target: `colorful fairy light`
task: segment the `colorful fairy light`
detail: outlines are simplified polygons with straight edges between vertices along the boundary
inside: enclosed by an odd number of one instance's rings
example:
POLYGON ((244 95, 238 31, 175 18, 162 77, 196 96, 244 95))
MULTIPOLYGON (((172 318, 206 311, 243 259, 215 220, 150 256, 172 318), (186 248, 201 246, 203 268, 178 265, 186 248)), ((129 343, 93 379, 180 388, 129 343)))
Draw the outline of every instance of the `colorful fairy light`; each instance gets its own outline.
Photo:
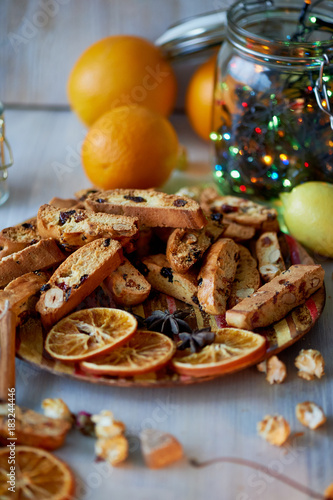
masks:
MULTIPOLYGON (((261 75, 270 84, 257 90, 255 82, 251 88, 248 84, 251 80, 251 73, 247 81, 227 80, 229 84, 217 83, 219 90, 224 87, 221 98, 221 125, 215 133, 214 139, 217 161, 223 165, 223 170, 215 170, 217 181, 228 190, 264 198, 277 197, 281 191, 288 191, 301 182, 312 180, 327 180, 333 183, 333 141, 328 117, 322 113, 317 104, 314 89, 318 71, 309 71, 305 68, 303 73, 295 73, 291 67, 289 72, 272 70, 263 60, 260 65, 257 61, 253 63, 252 75, 254 80, 261 75)), ((307 41, 311 34, 320 29, 320 20, 311 14, 311 0, 305 0, 298 21, 297 32, 286 38, 292 41, 300 42, 307 41)), ((333 95, 332 71, 325 66, 323 80, 327 85, 327 95, 330 99, 333 95)), ((312 52, 304 49, 299 57, 310 57, 312 52)), ((327 109, 328 101, 322 95, 322 105, 327 109)), ((226 78, 227 73, 221 71, 220 78, 226 78)), ((326 25, 326 31, 333 30, 333 22, 331 28, 326 25)), ((252 72, 249 65, 246 75, 252 72)), ((312 41, 312 47, 317 43, 312 41)))
POLYGON ((267 165, 271 165, 273 161, 272 157, 269 155, 265 155, 263 158, 264 163, 267 165))

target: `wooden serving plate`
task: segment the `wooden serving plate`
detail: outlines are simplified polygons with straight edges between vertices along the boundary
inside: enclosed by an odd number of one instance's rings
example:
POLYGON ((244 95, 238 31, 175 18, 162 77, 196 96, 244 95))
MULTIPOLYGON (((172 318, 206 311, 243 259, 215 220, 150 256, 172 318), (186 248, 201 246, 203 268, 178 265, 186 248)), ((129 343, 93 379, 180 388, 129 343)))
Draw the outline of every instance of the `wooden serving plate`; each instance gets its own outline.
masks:
MULTIPOLYGON (((139 386, 152 387, 175 386, 200 383, 217 378, 215 376, 196 378, 176 374, 166 367, 158 372, 138 376, 125 378, 106 376, 96 376, 83 373, 76 364, 65 364, 51 358, 44 350, 44 342, 45 334, 39 319, 31 318, 17 331, 17 356, 39 368, 55 374, 69 377, 86 382, 114 386, 134 387, 139 386)), ((324 307, 325 301, 325 290, 324 285, 302 305, 294 309, 283 319, 265 328, 255 330, 266 337, 267 343, 266 353, 262 360, 280 352, 294 343, 306 334, 313 326, 319 317, 324 307)), ((147 318, 155 310, 168 310, 173 313, 176 309, 185 309, 191 312, 186 319, 192 328, 201 328, 209 326, 213 329, 221 328, 227 326, 224 316, 211 316, 180 301, 160 293, 154 293, 142 304, 133 308, 129 311, 147 318)), ((94 307, 113 307, 113 302, 106 288, 101 286, 80 304, 79 309, 94 307)), ((291 237, 285 235, 286 241, 288 245, 291 264, 313 264, 314 262, 304 249, 291 237)), ((244 365, 241 369, 258 363, 257 362, 244 365)))

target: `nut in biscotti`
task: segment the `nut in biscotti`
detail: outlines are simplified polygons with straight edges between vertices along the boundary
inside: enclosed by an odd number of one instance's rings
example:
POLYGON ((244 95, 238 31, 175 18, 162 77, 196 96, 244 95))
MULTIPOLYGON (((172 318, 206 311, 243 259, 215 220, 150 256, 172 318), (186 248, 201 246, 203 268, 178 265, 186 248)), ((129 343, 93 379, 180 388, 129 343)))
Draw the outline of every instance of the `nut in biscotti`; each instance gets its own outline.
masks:
POLYGON ((278 228, 277 219, 277 211, 274 209, 265 207, 265 206, 257 204, 249 200, 232 196, 220 196, 213 201, 210 205, 210 210, 219 212, 226 216, 230 221, 245 225, 252 226, 257 229, 271 230, 268 227, 273 226, 272 230, 278 228))
POLYGON ((44 239, 19 251, 5 257, 0 262, 0 287, 5 286, 13 280, 27 273, 47 269, 60 263, 66 258, 63 252, 59 248, 55 240, 50 238, 44 239))
POLYGON ((228 301, 228 308, 230 309, 247 297, 251 296, 260 286, 260 276, 257 267, 257 262, 252 256, 249 250, 242 245, 238 245, 239 257, 237 264, 237 268, 234 280, 231 286, 230 295, 228 301))
POLYGON ((100 212, 138 217, 140 225, 145 225, 151 227, 170 227, 200 229, 206 224, 206 219, 200 206, 197 202, 187 197, 183 197, 150 190, 139 190, 117 189, 89 195, 85 202, 85 206, 89 209, 95 212, 100 212))
POLYGON ((258 265, 259 271, 263 281, 267 282, 272 280, 276 276, 280 274, 285 270, 285 266, 282 255, 277 235, 275 232, 264 232, 258 239, 256 243, 256 253, 258 260, 258 265))
POLYGON ((225 313, 227 307, 227 303, 231 290, 232 285, 236 272, 237 266, 237 262, 239 258, 239 252, 237 244, 232 239, 222 238, 212 245, 206 256, 202 267, 198 276, 198 298, 200 305, 205 312, 215 315, 225 313))
POLYGON ((226 318, 228 325, 249 330, 266 326, 283 318, 288 312, 301 304, 311 295, 315 292, 323 285, 324 275, 324 269, 319 265, 294 265, 272 280, 260 288, 250 297, 245 299, 226 313, 226 318))
POLYGON ((90 211, 70 209, 71 210, 64 210, 48 205, 42 205, 38 211, 37 224, 39 232, 42 237, 52 237, 58 240, 64 248, 74 250, 90 242, 99 238, 111 238, 120 241, 122 245, 128 244, 132 239, 137 237, 138 233, 138 219, 121 215, 99 214, 90 211))
POLYGON ((221 235, 224 231, 225 227, 222 221, 224 217, 220 214, 211 214, 205 227, 201 230, 175 229, 169 237, 167 245, 166 254, 167 258, 173 269, 180 273, 185 273, 202 257, 204 253, 221 235))
POLYGON ((27 247, 38 242, 41 238, 37 230, 37 218, 32 218, 21 224, 3 229, 0 233, 0 259, 15 252, 22 250, 27 247))
POLYGON ((80 248, 68 257, 64 263, 57 269, 43 289, 41 297, 35 309, 40 313, 43 326, 48 327, 54 324, 71 311, 86 297, 114 270, 120 265, 123 259, 122 250, 120 243, 114 240, 106 239, 98 239, 80 248))
POLYGON ((193 306, 199 306, 197 295, 198 290, 197 283, 197 276, 195 272, 191 270, 185 274, 178 273, 171 268, 169 263, 164 254, 158 254, 143 258, 142 263, 145 267, 144 276, 154 289, 171 296, 193 306))

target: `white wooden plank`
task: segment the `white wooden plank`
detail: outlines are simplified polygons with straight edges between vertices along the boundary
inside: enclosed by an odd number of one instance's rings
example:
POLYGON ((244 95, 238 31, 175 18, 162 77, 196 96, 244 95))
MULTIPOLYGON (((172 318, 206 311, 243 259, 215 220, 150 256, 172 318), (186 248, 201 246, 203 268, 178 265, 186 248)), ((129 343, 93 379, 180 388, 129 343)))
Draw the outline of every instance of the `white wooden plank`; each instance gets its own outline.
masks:
POLYGON ((154 41, 172 24, 184 18, 219 8, 221 3, 216 0, 174 0, 166 2, 151 0, 96 0, 88 2, 77 0, 16 0, 2 0, 0 4, 0 98, 7 103, 59 105, 67 105, 66 84, 70 70, 81 53, 90 45, 101 38, 115 34, 130 34, 142 36, 154 41))

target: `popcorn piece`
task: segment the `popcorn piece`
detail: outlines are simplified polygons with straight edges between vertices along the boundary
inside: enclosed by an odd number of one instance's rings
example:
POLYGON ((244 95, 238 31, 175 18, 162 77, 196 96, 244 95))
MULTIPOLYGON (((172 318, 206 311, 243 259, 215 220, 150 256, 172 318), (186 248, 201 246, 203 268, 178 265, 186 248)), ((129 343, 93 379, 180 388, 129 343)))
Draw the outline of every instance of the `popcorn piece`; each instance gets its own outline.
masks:
POLYGON ((44 399, 41 406, 44 411, 44 416, 51 418, 56 418, 65 420, 71 423, 73 422, 73 416, 65 402, 61 399, 57 398, 51 399, 53 398, 47 398, 49 399, 44 399))
POLYGON ((257 365, 257 370, 262 373, 267 373, 267 361, 265 360, 263 361, 257 365))
POLYGON ((96 440, 95 447, 95 452, 97 457, 108 462, 113 466, 117 465, 122 462, 127 458, 128 454, 128 442, 124 435, 119 435, 109 438, 101 438, 96 440))
POLYGON ((323 425, 326 421, 326 417, 321 407, 312 402, 307 401, 302 403, 297 404, 296 409, 296 416, 299 421, 305 426, 313 430, 317 429, 319 426, 323 425))
POLYGON ((271 384, 278 383, 276 384, 281 384, 286 379, 287 373, 286 366, 283 362, 279 360, 277 356, 273 356, 267 360, 266 374, 266 380, 271 384))
POLYGON ((147 466, 152 469, 165 467, 182 458, 183 456, 183 448, 177 439, 170 434, 154 429, 145 429, 140 434, 141 449, 147 466))
POLYGON ((325 489, 324 496, 325 500, 333 500, 333 483, 332 483, 325 489))
POLYGON ((284 444, 288 438, 290 434, 290 428, 288 422, 282 416, 278 415, 272 416, 266 415, 262 421, 258 422, 257 427, 257 431, 260 436, 273 445, 280 446, 284 444))
POLYGON ((306 350, 302 349, 298 355, 295 360, 295 366, 299 369, 298 376, 308 381, 312 380, 316 377, 320 379, 324 374, 324 369, 325 363, 323 358, 321 354, 318 350, 310 349, 306 350))
POLYGON ((98 414, 92 415, 91 419, 95 424, 95 433, 98 438, 112 438, 121 435, 125 430, 125 426, 122 422, 114 420, 112 411, 107 410, 103 410, 98 414))

